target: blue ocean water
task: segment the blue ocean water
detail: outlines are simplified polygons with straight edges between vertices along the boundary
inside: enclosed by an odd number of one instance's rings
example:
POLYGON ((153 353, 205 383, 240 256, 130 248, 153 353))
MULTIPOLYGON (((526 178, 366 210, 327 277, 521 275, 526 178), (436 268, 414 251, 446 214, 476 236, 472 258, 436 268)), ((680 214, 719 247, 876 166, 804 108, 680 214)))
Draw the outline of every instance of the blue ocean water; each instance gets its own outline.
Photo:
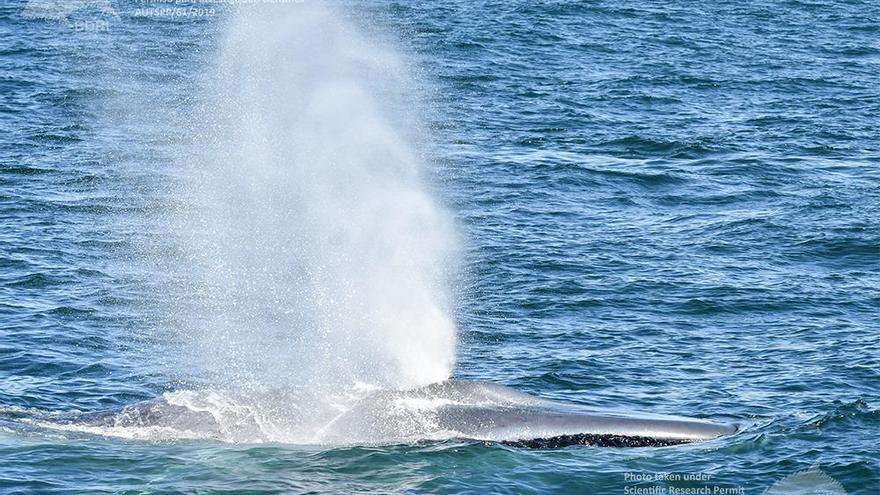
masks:
POLYGON ((69 12, 67 22, 24 14, 39 1, 10 1, 0 6, 0 462, 0 491, 12 493, 630 493, 691 488, 758 494, 786 476, 817 466, 849 493, 872 494, 880 491, 880 456, 876 444, 880 415, 880 147, 880 7, 874 2, 427 2, 346 2, 338 9, 363 30, 396 45, 417 74, 416 105, 430 138, 421 151, 432 166, 434 190, 456 218, 464 243, 455 309, 459 342, 454 377, 498 382, 536 395, 599 407, 682 415, 738 423, 741 433, 707 443, 654 449, 568 448, 530 451, 491 443, 451 440, 389 446, 332 447, 129 438, 40 428, 27 420, 42 414, 106 409, 153 397, 181 386, 168 372, 161 330, 168 325, 160 308, 177 274, 160 265, 140 262, 151 239, 162 235, 154 219, 174 193, 175 155, 192 144, 178 131, 177 121, 197 106, 203 74, 215 56, 232 8, 221 4, 189 4, 209 11, 139 16, 136 9, 164 5, 110 0, 114 15, 100 10, 101 1, 69 12))

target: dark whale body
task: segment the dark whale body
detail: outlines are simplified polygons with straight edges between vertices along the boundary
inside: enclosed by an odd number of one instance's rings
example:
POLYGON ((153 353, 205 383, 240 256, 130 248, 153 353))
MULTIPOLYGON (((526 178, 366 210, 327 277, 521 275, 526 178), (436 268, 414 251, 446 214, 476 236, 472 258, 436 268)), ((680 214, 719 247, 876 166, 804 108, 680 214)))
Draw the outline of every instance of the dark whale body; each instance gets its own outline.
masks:
MULTIPOLYGON (((117 410, 81 415, 70 421, 99 427, 161 427, 190 432, 199 432, 204 437, 235 441, 278 441, 330 445, 358 445, 404 443, 423 440, 456 438, 501 443, 517 447, 552 448, 579 445, 610 447, 665 446, 709 440, 736 433, 736 426, 677 417, 599 411, 574 404, 548 400, 519 392, 509 387, 483 382, 452 380, 410 390, 383 390, 367 394, 342 411, 317 408, 290 415, 287 424, 274 426, 275 431, 308 431, 308 437, 300 435, 286 439, 266 434, 266 420, 237 417, 233 420, 226 420, 206 408, 180 404, 164 398, 133 404, 117 410)), ((275 391, 270 394, 276 405, 272 417, 292 404, 304 402, 302 397, 294 398, 275 391)))

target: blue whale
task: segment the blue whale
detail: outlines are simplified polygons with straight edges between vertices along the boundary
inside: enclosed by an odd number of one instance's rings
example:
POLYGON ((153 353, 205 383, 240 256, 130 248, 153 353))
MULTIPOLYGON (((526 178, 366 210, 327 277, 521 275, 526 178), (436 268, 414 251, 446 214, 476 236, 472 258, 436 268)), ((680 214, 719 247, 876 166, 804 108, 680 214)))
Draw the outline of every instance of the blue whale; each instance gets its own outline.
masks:
POLYGON ((521 447, 548 448, 579 444, 609 447, 663 446, 709 440, 736 433, 736 426, 671 416, 604 412, 573 404, 549 400, 519 392, 512 388, 485 382, 463 381, 446 381, 410 391, 384 391, 373 394, 336 420, 333 431, 357 431, 364 439, 388 436, 397 426, 385 420, 382 413, 402 401, 430 401, 435 403, 433 419, 438 429, 455 433, 460 438, 498 442, 521 447))
POLYGON ((110 432, 149 428, 191 433, 200 437, 239 442, 265 441, 329 445, 360 445, 405 443, 453 438, 501 443, 518 447, 551 448, 578 445, 609 447, 665 446, 710 440, 735 433, 737 426, 681 417, 601 411, 574 404, 545 399, 519 392, 512 388, 486 382, 450 380, 410 390, 380 390, 365 394, 343 408, 321 399, 318 393, 312 396, 286 391, 267 391, 260 394, 228 394, 188 392, 185 401, 173 394, 108 411, 80 415, 66 419, 67 425, 79 425, 110 432))

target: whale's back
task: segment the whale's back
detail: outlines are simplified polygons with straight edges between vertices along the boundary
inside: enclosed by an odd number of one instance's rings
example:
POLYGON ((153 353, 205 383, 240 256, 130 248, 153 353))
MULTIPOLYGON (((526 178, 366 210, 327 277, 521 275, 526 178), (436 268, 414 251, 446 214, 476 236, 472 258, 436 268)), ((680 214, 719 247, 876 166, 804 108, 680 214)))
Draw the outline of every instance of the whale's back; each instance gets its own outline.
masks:
POLYGON ((424 440, 465 439, 496 442, 525 447, 557 447, 576 444, 603 446, 661 446, 708 440, 735 433, 736 427, 696 419, 594 410, 580 405, 544 399, 493 383, 451 380, 411 390, 383 390, 366 393, 350 402, 340 401, 312 391, 274 390, 259 394, 225 391, 190 391, 170 393, 158 398, 129 405, 120 409, 74 416, 64 423, 69 427, 84 426, 90 431, 137 436, 157 431, 169 436, 208 438, 233 442, 274 442, 331 445, 365 445, 407 443, 424 440))
POLYGON ((527 447, 557 447, 575 444, 603 446, 661 446, 708 440, 735 433, 736 427, 701 420, 669 416, 600 411, 576 405, 543 399, 519 392, 511 388, 485 382, 447 381, 414 390, 378 392, 364 400, 327 427, 323 438, 332 442, 338 433, 358 431, 365 441, 370 438, 389 438, 406 431, 421 428, 454 437, 498 442, 527 447))

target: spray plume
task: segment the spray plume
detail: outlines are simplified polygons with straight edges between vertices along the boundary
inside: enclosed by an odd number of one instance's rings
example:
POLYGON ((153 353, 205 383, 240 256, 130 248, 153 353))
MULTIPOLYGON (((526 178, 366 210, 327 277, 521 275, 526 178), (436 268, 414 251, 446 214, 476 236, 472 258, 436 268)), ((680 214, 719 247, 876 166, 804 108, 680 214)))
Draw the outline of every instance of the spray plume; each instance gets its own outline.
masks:
POLYGON ((290 7, 245 5, 231 20, 206 88, 207 106, 192 119, 199 151, 186 153, 181 205, 169 221, 182 260, 177 267, 189 293, 173 305, 187 366, 205 372, 223 385, 257 382, 272 385, 344 386, 361 383, 379 387, 408 388, 443 380, 451 374, 455 351, 455 327, 449 311, 448 266, 457 244, 451 217, 432 197, 423 178, 423 165, 409 135, 413 116, 406 110, 407 71, 399 55, 365 37, 333 11, 320 5, 298 4, 290 7))

